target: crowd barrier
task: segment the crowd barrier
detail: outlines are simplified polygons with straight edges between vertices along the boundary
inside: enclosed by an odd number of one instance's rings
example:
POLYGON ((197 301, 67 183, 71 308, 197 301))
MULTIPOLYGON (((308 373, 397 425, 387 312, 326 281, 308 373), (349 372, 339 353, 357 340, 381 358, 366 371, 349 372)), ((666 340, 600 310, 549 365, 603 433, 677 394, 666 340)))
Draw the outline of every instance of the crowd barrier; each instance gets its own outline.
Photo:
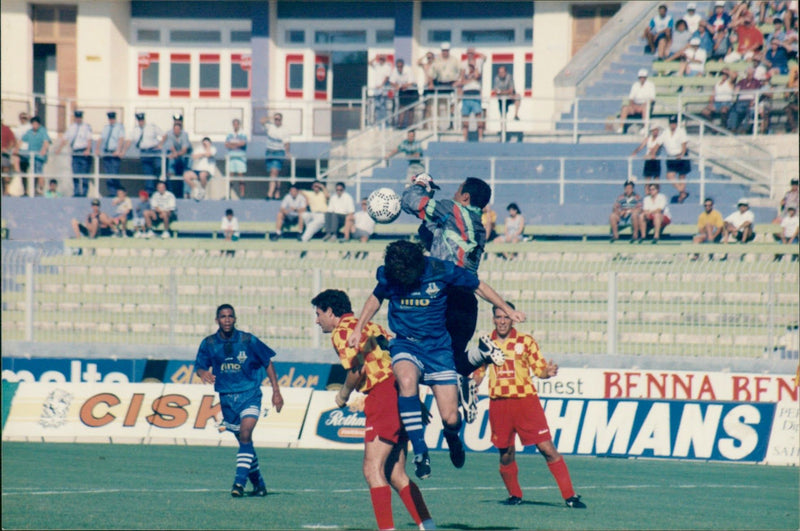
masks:
MULTIPOLYGON (((655 458, 797 466, 800 459, 800 427, 797 376, 741 373, 562 368, 555 378, 536 382, 556 446, 561 454, 632 458, 655 458)), ((3 382, 4 401, 11 399, 2 434, 3 441, 27 441, 234 446, 236 440, 220 427, 220 403, 211 386, 167 383, 3 382)), ((311 448, 361 449, 364 431, 363 395, 355 393, 345 408, 335 407, 335 391, 282 386, 285 405, 280 413, 273 410, 269 400, 271 389, 265 387, 261 422, 254 434, 254 445, 311 448)), ((490 437, 486 380, 481 388, 478 420, 461 428, 465 446, 472 452, 493 452, 490 437)), ((431 394, 424 387, 422 398, 433 416, 424 436, 431 449, 445 450, 442 425, 431 394)), ((535 452, 535 448, 517 444, 519 452, 535 452)))

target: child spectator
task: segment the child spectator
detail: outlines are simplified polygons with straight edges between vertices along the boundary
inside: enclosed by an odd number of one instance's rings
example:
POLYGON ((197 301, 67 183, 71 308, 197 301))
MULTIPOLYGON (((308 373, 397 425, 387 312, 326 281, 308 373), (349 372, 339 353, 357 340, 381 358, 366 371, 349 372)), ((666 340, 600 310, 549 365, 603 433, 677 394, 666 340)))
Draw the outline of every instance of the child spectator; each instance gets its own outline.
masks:
POLYGON ((45 192, 44 196, 47 198, 57 198, 62 197, 62 193, 58 191, 58 181, 55 179, 51 179, 48 184, 48 188, 45 192))
POLYGON ((145 237, 145 225, 144 212, 150 210, 149 193, 145 190, 141 190, 139 193, 139 200, 133 212, 133 238, 141 238, 145 237))
POLYGON ((239 224, 238 220, 234 215, 234 210, 229 208, 225 210, 225 215, 221 221, 221 226, 220 230, 224 233, 225 240, 230 241, 238 241, 240 237, 239 224))
POLYGON ((126 189, 123 186, 117 187, 116 196, 112 201, 112 206, 116 206, 116 215, 111 219, 112 225, 112 229, 117 236, 122 237, 127 237, 127 221, 133 217, 132 213, 133 209, 132 201, 127 195, 126 189))

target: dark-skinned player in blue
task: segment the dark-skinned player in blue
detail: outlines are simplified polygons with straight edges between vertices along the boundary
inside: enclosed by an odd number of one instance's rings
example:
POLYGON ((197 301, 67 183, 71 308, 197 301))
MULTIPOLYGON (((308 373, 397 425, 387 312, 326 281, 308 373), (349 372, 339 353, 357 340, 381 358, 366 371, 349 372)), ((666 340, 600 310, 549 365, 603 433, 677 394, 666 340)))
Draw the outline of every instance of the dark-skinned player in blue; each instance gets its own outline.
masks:
POLYGON ((448 445, 451 462, 458 468, 464 467, 465 451, 460 437, 461 419, 458 408, 457 376, 450 337, 445 326, 448 293, 454 288, 463 288, 504 309, 515 322, 525 321, 525 314, 511 308, 491 287, 465 268, 457 267, 451 262, 425 256, 423 248, 418 244, 401 239, 388 245, 385 252, 384 264, 377 269, 377 285, 365 303, 356 326, 348 338, 348 345, 354 347, 360 344, 363 329, 380 308, 383 300, 389 299, 388 316, 389 326, 396 336, 389 343, 393 371, 398 384, 398 407, 401 419, 412 444, 417 477, 424 479, 431 475, 430 459, 425 441, 419 392, 419 383, 431 386, 443 424, 443 433, 448 445))
POLYGON ((277 376, 271 360, 276 353, 254 335, 235 329, 236 318, 234 309, 229 303, 217 307, 216 320, 219 328, 216 333, 205 338, 200 344, 195 363, 195 371, 204 383, 213 383, 215 390, 219 393, 224 427, 235 435, 239 444, 235 477, 231 493, 232 497, 242 497, 248 478, 254 486, 250 496, 267 496, 266 484, 260 471, 257 457, 252 440, 252 434, 260 416, 262 396, 261 385, 266 374, 272 388, 272 404, 277 412, 281 411, 284 401, 279 389, 277 376))

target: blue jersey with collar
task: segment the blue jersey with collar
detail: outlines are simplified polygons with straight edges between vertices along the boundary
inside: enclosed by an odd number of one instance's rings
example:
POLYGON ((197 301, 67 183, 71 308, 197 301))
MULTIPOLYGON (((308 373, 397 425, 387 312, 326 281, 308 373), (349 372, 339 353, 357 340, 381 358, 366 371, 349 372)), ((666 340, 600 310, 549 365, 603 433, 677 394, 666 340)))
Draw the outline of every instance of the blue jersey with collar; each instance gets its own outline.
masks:
POLYGON ((230 339, 226 339, 218 332, 203 339, 199 347, 195 363, 195 371, 211 369, 216 378, 215 383, 215 391, 221 394, 242 392, 260 387, 266 375, 266 369, 269 365, 271 358, 275 356, 275 352, 261 341, 254 335, 234 329, 230 339))
POLYGON ((475 274, 450 262, 431 257, 425 257, 426 265, 418 287, 408 291, 386 279, 384 266, 380 266, 377 271, 378 284, 372 292, 379 301, 389 299, 388 319, 391 330, 400 338, 416 340, 434 339, 439 340, 443 337, 449 337, 446 327, 445 315, 447 304, 447 291, 449 287, 463 287, 474 291, 478 286, 480 281, 475 274))

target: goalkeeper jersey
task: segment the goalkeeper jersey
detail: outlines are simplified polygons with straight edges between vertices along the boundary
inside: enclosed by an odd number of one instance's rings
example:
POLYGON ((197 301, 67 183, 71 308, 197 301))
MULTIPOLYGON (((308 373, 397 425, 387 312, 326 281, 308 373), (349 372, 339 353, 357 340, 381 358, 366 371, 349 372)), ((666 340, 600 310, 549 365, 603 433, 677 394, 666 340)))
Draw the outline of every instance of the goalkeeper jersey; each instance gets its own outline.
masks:
POLYGON ((351 312, 342 316, 336 328, 332 331, 331 340, 343 367, 348 370, 359 367, 363 365, 366 377, 359 391, 366 393, 376 385, 387 379, 392 375, 391 358, 389 352, 378 346, 377 337, 383 335, 387 341, 391 338, 391 334, 378 324, 368 322, 363 331, 358 349, 352 348, 347 345, 347 338, 356 327, 358 320, 351 312))
POLYGON ((215 376, 214 388, 219 394, 241 392, 260 387, 266 376, 266 369, 269 365, 271 359, 276 353, 254 335, 234 329, 230 338, 226 339, 218 332, 203 339, 199 347, 195 363, 195 371, 199 369, 206 370, 210 368, 215 376))
POLYGON ((491 332, 491 337, 495 344, 501 348, 505 355, 505 363, 501 366, 490 365, 478 369, 478 374, 485 375, 488 369, 489 381, 489 398, 519 398, 537 395, 537 391, 532 383, 531 372, 539 378, 545 376, 547 361, 541 356, 538 344, 531 335, 521 333, 512 328, 506 339, 502 340, 498 338, 496 331, 491 332))

